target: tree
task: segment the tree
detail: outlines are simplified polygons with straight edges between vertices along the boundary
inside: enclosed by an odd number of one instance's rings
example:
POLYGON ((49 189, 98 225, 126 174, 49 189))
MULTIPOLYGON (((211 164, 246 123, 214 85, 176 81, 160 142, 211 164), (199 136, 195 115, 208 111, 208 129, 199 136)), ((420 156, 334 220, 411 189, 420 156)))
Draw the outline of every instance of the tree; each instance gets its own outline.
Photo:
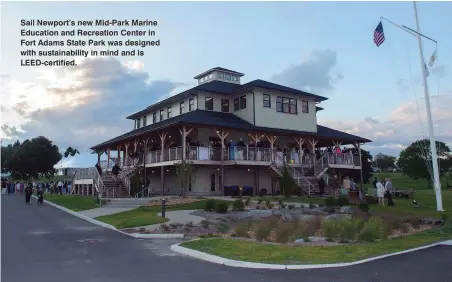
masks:
MULTIPOLYGON (((430 169, 432 165, 432 159, 430 147, 430 141, 427 139, 422 139, 414 142, 400 153, 400 155, 397 164, 403 173, 413 179, 425 179, 429 180, 431 178, 430 169)), ((444 142, 436 141, 437 152, 440 176, 451 169, 452 163, 451 150, 444 142)))
MULTIPOLYGON (((361 149, 361 158, 363 178, 363 183, 369 183, 369 181, 372 177, 372 163, 373 159, 372 155, 368 151, 361 149)), ((361 177, 361 173, 359 169, 335 169, 335 171, 336 175, 347 176, 352 177, 357 184, 360 181, 361 177)), ((350 149, 353 155, 357 157, 359 154, 358 149, 354 148, 350 149)))
POLYGON ((64 155, 65 158, 68 158, 70 156, 75 156, 76 154, 80 154, 78 150, 74 148, 70 147, 68 147, 63 155, 64 155))
POLYGON ((62 156, 59 152, 58 146, 54 145, 51 141, 44 137, 40 136, 30 140, 26 140, 21 143, 17 141, 13 146, 9 145, 1 148, 2 156, 4 152, 6 156, 2 161, 2 172, 11 173, 11 176, 16 179, 26 179, 24 180, 36 179, 42 176, 46 177, 50 177, 54 175, 56 171, 54 166, 61 160, 62 156))
POLYGON ((188 188, 194 185, 196 178, 196 169, 192 162, 190 161, 182 160, 175 165, 176 170, 176 174, 178 177, 181 187, 181 196, 184 197, 186 196, 186 192, 188 188))
POLYGON ((280 187, 282 194, 286 196, 287 197, 291 196, 294 190, 295 184, 294 180, 292 176, 288 166, 285 165, 283 168, 282 174, 280 182, 280 187))
POLYGON ((381 154, 377 154, 373 159, 373 160, 372 164, 376 167, 380 168, 382 170, 387 170, 395 167, 395 165, 396 157, 391 156, 383 154, 379 153, 381 154))

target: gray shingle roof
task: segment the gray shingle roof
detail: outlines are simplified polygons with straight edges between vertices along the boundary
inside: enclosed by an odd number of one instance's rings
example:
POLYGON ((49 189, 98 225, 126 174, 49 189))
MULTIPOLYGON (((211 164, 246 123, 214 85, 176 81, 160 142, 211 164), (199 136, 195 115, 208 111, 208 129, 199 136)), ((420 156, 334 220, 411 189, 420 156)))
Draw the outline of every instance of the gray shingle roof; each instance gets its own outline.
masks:
POLYGON ((145 134, 164 129, 171 126, 184 124, 189 125, 200 125, 216 127, 220 127, 243 130, 263 131, 274 132, 284 134, 289 134, 300 135, 339 140, 364 143, 371 142, 371 140, 360 137, 319 125, 317 125, 317 133, 265 127, 258 127, 246 121, 231 113, 227 113, 211 111, 197 110, 190 112, 167 119, 160 122, 136 129, 95 146, 90 149, 98 149, 116 144, 122 141, 129 140, 145 134))

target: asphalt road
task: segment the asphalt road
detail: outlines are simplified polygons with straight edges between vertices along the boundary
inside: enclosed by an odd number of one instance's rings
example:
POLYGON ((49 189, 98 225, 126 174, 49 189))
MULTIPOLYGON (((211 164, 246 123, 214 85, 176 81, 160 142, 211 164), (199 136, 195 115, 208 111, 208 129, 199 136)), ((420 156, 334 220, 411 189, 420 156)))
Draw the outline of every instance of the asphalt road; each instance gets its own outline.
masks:
POLYGON ((228 267, 201 261, 172 253, 168 247, 173 243, 166 240, 138 240, 108 229, 96 226, 47 205, 37 206, 34 199, 31 206, 26 205, 22 196, 1 195, 2 211, 1 258, 2 282, 126 282, 156 281, 173 282, 199 282, 210 281, 223 282, 302 281, 319 282, 342 281, 346 282, 381 281, 407 281, 411 282, 422 281, 452 281, 452 247, 442 246, 351 267, 313 270, 254 270, 228 267))

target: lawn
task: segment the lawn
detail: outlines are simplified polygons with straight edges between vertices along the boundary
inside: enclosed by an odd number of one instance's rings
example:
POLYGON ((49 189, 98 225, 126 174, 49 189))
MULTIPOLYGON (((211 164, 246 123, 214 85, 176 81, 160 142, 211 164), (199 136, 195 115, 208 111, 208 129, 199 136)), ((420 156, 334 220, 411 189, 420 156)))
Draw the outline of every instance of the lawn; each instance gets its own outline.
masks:
MULTIPOLYGON (((119 229, 136 227, 149 225, 167 222, 169 220, 166 218, 162 218, 161 216, 157 216, 157 213, 161 212, 161 206, 154 206, 150 207, 141 207, 128 211, 113 214, 104 216, 96 217, 95 219, 112 225, 119 229)), ((199 210, 204 208, 205 200, 197 202, 173 205, 166 206, 166 211, 187 210, 199 210)), ((225 201, 229 204, 231 202, 225 201)))
POLYGON ((230 238, 221 238, 203 239, 194 241, 184 242, 181 246, 219 256, 230 259, 262 263, 279 264, 314 264, 331 263, 348 262, 400 251, 421 246, 448 239, 452 239, 452 223, 445 226, 422 232, 409 236, 387 240, 375 243, 333 246, 302 246, 292 247, 285 245, 281 245, 265 244, 230 238))
MULTIPOLYGON (((373 178, 369 181, 372 182, 374 177, 380 178, 382 180, 387 177, 391 179, 394 189, 410 189, 414 188, 416 190, 424 190, 429 189, 428 185, 428 181, 425 179, 421 179, 415 180, 408 177, 401 173, 382 172, 380 173, 373 173, 373 178)), ((441 177, 441 185, 443 189, 446 187, 446 176, 441 177)), ((373 183, 364 184, 365 189, 373 188, 373 183)), ((449 182, 450 185, 452 183, 452 179, 449 182)))
POLYGON ((45 194, 44 199, 51 202, 69 209, 76 212, 90 209, 97 208, 96 202, 95 198, 83 196, 75 195, 67 195, 49 194, 45 194))

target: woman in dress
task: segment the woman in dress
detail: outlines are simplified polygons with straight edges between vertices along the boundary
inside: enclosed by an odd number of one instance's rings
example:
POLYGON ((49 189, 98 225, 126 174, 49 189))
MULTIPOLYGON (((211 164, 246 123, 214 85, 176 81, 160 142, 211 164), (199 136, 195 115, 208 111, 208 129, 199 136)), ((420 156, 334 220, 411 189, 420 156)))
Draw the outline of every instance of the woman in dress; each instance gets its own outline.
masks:
POLYGON ((385 192, 385 188, 382 183, 381 183, 379 179, 378 180, 376 184, 377 189, 377 193, 378 201, 381 206, 383 206, 385 205, 384 198, 385 192))

